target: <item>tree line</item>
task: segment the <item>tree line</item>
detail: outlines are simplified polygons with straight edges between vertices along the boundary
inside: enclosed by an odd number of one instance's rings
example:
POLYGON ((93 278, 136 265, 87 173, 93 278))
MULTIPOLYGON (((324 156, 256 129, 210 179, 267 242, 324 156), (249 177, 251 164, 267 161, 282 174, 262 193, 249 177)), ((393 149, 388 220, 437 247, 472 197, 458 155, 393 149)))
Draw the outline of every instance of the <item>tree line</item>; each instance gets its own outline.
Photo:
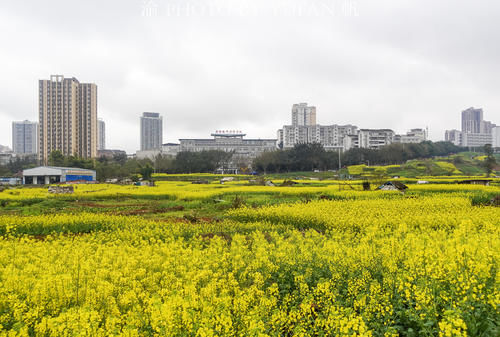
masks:
MULTIPOLYGON (((227 168, 232 158, 232 153, 221 151, 181 152, 175 157, 159 155, 152 159, 144 158, 146 159, 129 158, 124 154, 117 154, 110 158, 106 157, 101 157, 94 159, 86 159, 75 156, 65 156, 59 151, 52 151, 47 162, 49 166, 68 167, 75 167, 95 170, 98 181, 104 181, 114 178, 121 179, 130 178, 135 180, 139 175, 148 180, 153 173, 212 173, 220 168, 227 168)), ((5 165, 0 165, 0 176, 13 176, 20 173, 22 170, 35 167, 39 165, 38 160, 31 158, 19 158, 19 156, 5 165)))
POLYGON ((253 163, 253 168, 259 172, 266 173, 292 172, 297 171, 327 170, 338 169, 345 166, 362 164, 377 165, 404 164, 407 160, 429 158, 436 156, 444 156, 464 151, 467 149, 455 145, 449 142, 436 142, 426 141, 421 143, 409 144, 394 143, 377 149, 354 148, 339 154, 337 151, 326 151, 321 144, 316 143, 310 144, 296 144, 293 148, 264 153, 255 159, 253 163))

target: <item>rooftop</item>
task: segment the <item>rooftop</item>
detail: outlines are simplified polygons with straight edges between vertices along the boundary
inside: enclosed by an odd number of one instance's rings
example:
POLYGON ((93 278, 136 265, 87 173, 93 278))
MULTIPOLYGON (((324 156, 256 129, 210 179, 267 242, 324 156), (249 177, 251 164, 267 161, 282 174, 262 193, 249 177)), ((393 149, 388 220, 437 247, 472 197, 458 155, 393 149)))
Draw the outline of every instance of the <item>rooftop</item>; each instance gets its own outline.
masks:
POLYGON ((87 171, 96 172, 93 170, 81 168, 71 167, 66 167, 48 166, 40 166, 38 167, 27 169, 26 170, 38 169, 45 168, 51 169, 66 170, 76 170, 87 171))

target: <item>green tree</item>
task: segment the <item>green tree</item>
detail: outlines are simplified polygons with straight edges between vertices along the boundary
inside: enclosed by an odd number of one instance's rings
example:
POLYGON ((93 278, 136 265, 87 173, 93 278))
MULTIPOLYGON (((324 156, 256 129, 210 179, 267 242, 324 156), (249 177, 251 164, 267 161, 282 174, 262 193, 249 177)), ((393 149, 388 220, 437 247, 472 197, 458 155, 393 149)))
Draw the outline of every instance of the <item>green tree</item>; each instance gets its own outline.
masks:
POLYGON ((140 167, 140 173, 143 179, 146 180, 150 180, 154 171, 154 168, 148 163, 145 165, 140 167))
POLYGON ((485 151, 487 157, 486 158, 484 162, 484 165, 487 171, 487 176, 489 177, 493 171, 493 170, 496 165, 496 160, 493 153, 493 149, 491 145, 492 144, 486 144, 484 147, 484 153, 485 151))
POLYGON ((158 154, 154 159, 153 161, 154 165, 154 169, 156 173, 166 173, 170 171, 173 167, 173 158, 170 156, 158 154))
POLYGON ((56 151, 52 151, 49 156, 48 163, 51 166, 64 166, 66 163, 66 159, 64 155, 58 150, 54 150, 56 151))
POLYGON ((113 155, 113 161, 117 162, 118 164, 123 165, 127 162, 127 155, 124 153, 118 153, 113 155))

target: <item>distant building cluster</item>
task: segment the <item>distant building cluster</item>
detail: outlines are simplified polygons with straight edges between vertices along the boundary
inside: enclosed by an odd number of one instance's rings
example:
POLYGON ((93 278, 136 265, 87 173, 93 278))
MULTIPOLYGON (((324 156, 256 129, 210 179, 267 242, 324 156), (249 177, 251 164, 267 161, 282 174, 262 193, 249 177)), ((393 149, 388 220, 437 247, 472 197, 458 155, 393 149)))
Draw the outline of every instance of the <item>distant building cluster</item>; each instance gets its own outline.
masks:
POLYGON ((419 143, 427 139, 427 132, 423 129, 413 129, 404 135, 397 135, 393 130, 387 129, 360 129, 356 126, 351 124, 345 125, 321 125, 316 123, 316 107, 308 106, 306 102, 292 105, 292 124, 283 126, 283 128, 278 130, 277 135, 279 146, 285 149, 294 147, 296 144, 307 143, 321 143, 326 150, 339 150, 344 151, 354 148, 365 148, 376 149, 389 144, 396 143, 419 143))
POLYGON ((487 144, 489 144, 495 147, 500 147, 500 127, 489 121, 485 121, 483 118, 483 110, 471 107, 463 111, 461 115, 461 130, 446 130, 445 135, 445 140, 451 142, 456 145, 472 148, 481 147, 487 144))

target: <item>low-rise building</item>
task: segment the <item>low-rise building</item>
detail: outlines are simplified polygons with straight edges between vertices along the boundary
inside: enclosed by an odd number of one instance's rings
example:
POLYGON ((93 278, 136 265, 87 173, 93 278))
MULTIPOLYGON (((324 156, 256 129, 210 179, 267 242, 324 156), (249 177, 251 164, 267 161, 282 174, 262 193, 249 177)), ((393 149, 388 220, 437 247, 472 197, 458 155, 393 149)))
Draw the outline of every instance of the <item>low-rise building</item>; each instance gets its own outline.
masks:
POLYGON ((404 135, 395 135, 393 139, 394 143, 420 143, 426 140, 427 140, 427 136, 426 131, 425 129, 418 128, 416 129, 412 129, 409 131, 404 135))
POLYGON ((15 156, 12 152, 9 153, 7 152, 3 153, 0 153, 0 165, 5 165, 9 164, 9 162, 13 161, 15 156))
POLYGON ((0 185, 17 185, 21 183, 21 179, 20 178, 12 177, 0 177, 0 185))
POLYGON ((476 147, 482 147, 487 144, 492 144, 493 142, 492 134, 484 133, 462 133, 462 142, 463 142, 462 146, 473 148, 476 147))
POLYGON ((180 144, 174 143, 165 143, 167 144, 162 144, 162 145, 161 149, 155 149, 139 151, 136 151, 136 158, 139 159, 149 159, 154 160, 157 156, 161 155, 162 156, 168 156, 175 157, 180 150, 180 144))
POLYGON ((323 125, 301 126, 287 125, 283 126, 283 129, 278 130, 278 137, 281 141, 284 149, 291 148, 298 144, 304 144, 319 143, 327 150, 333 150, 342 149, 344 146, 344 139, 346 135, 357 133, 357 127, 353 125, 335 125, 323 125))
POLYGON ((126 157, 126 152, 122 150, 110 149, 101 149, 103 150, 98 150, 98 157, 103 157, 111 159, 115 157, 113 156, 120 155, 125 155, 126 157))
POLYGON ((272 151, 276 149, 276 139, 243 139, 247 135, 240 132, 242 131, 218 131, 211 134, 212 139, 180 139, 180 144, 179 151, 184 151, 195 152, 215 150, 230 152, 250 158, 253 158, 262 153, 268 151, 272 151))
POLYGON ((180 144, 178 143, 167 143, 162 145, 162 155, 172 156, 176 156, 177 154, 180 150, 180 144))
POLYGON ((394 131, 389 129, 360 129, 358 135, 358 143, 360 148, 378 149, 379 148, 393 143, 393 139, 395 135, 394 131))
POLYGON ((237 169, 245 163, 245 166, 249 166, 252 160, 262 153, 276 150, 276 139, 243 139, 246 135, 239 131, 217 131, 211 134, 212 139, 179 139, 180 143, 179 152, 196 152, 216 150, 233 153, 232 159, 230 163, 231 169, 237 169))
POLYGON ((7 146, 1 145, 0 145, 0 153, 9 153, 13 151, 7 146))
POLYGON ((445 133, 445 141, 451 142, 452 143, 457 146, 462 146, 463 142, 462 137, 462 132, 458 130, 454 129, 452 130, 446 130, 445 133))
POLYGON ((277 132, 277 147, 282 148, 283 148, 284 144, 283 145, 284 141, 283 129, 279 129, 277 132))
POLYGON ((140 159, 138 160, 147 159, 154 160, 155 158, 156 157, 162 153, 162 150, 160 149, 152 149, 150 150, 146 150, 136 151, 135 158, 140 159))
POLYGON ((45 185, 54 183, 73 182, 83 181, 86 182, 95 182, 96 178, 96 171, 87 169, 63 167, 45 166, 41 166, 39 167, 23 170, 23 184, 32 184, 36 185, 38 184, 45 185))
POLYGON ((343 149, 345 151, 347 151, 352 148, 359 148, 359 138, 358 134, 350 134, 344 136, 343 149))
POLYGON ((497 127, 492 128, 492 146, 495 148, 500 148, 500 126, 495 126, 497 127))

